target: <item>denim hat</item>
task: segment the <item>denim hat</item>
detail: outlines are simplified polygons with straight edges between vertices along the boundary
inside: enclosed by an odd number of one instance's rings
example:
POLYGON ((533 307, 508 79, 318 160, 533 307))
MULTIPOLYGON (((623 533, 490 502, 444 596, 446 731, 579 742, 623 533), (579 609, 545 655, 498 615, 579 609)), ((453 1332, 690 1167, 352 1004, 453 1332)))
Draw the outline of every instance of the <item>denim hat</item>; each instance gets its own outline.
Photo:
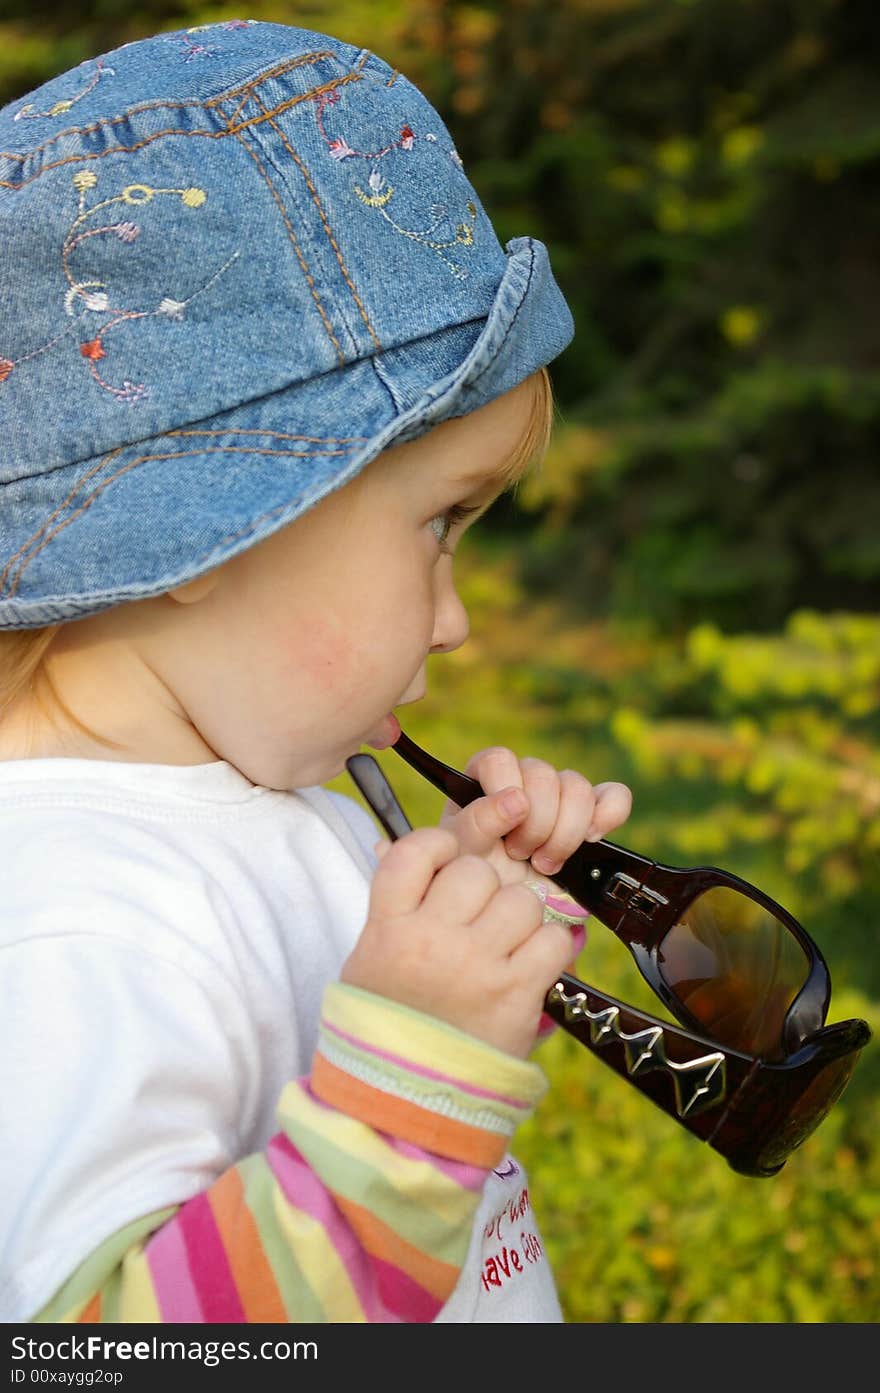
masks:
POLYGON ((571 340, 573 323, 540 240, 518 236, 502 248, 441 119, 412 83, 370 52, 318 33, 272 23, 236 19, 153 36, 88 60, 0 111, 0 629, 29 628, 77 619, 126 601, 155 596, 216 566, 287 524, 358 473, 379 451, 488 403, 555 358, 571 340))

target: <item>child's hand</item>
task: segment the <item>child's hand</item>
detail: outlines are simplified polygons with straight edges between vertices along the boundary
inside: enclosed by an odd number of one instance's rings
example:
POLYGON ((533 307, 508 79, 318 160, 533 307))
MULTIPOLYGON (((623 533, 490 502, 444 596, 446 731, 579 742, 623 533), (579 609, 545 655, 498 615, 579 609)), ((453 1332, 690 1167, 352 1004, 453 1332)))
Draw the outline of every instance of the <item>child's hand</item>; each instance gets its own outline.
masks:
POLYGON ((625 822, 632 808, 632 791, 622 782, 605 782, 594 785, 572 770, 557 771, 552 765, 536 758, 519 758, 506 747, 490 747, 471 757, 464 771, 479 781, 487 795, 460 809, 451 801, 445 806, 440 825, 454 830, 464 851, 487 858, 505 884, 532 878, 532 870, 550 879, 584 840, 597 841, 625 822), (512 830, 500 842, 496 830, 499 805, 507 809, 509 799, 512 830))
MULTIPOLYGON (((393 843, 379 844, 380 861, 374 877, 367 923, 341 974, 341 981, 392 999, 440 1019, 522 1059, 536 1043, 545 994, 571 958, 572 931, 564 924, 543 921, 543 903, 526 885, 503 884, 498 873, 484 856, 463 853, 458 839, 450 829, 420 827, 393 843)), ((493 843, 510 831, 518 819, 501 812, 499 800, 494 801, 493 843)), ((493 818, 485 808, 480 822, 487 828, 493 818)))

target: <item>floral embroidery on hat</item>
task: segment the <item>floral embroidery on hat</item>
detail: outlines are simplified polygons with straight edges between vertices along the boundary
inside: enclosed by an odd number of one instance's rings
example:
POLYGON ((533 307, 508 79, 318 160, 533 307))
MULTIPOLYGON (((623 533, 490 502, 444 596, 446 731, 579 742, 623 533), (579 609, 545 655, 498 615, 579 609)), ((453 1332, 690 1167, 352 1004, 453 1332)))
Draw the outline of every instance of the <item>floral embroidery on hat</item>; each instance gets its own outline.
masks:
POLYGON ((199 43, 188 36, 215 30, 231 31, 248 28, 259 22, 255 20, 230 20, 191 26, 184 31, 180 31, 166 37, 166 42, 174 43, 178 41, 183 46, 184 62, 189 63, 199 57, 214 57, 221 51, 216 47, 199 43))
POLYGON ((96 237, 115 236, 126 245, 134 243, 141 235, 142 225, 128 218, 98 226, 90 226, 95 215, 119 203, 131 208, 144 208, 158 196, 176 196, 186 208, 199 209, 206 203, 207 195, 203 189, 191 186, 184 188, 157 188, 142 184, 132 184, 87 208, 87 193, 98 185, 97 175, 91 170, 81 170, 73 176, 72 182, 79 195, 79 211, 63 239, 61 251, 62 270, 68 284, 64 297, 64 311, 74 321, 48 342, 15 360, 0 356, 0 383, 7 380, 16 367, 48 351, 69 335, 78 334, 85 318, 90 314, 107 315, 99 328, 78 345, 80 355, 98 386, 121 402, 135 404, 149 394, 148 384, 124 378, 121 385, 114 385, 101 375, 96 365, 109 356, 105 341, 118 324, 160 316, 179 323, 184 319, 187 306, 216 282, 240 255, 238 250, 202 284, 184 299, 163 294, 156 309, 135 310, 112 304, 104 282, 100 280, 81 280, 74 276, 70 263, 74 251, 96 237))
MULTIPOLYGON (((351 159, 365 160, 374 165, 367 179, 367 189, 357 182, 353 184, 353 194, 363 206, 375 210, 398 233, 429 248, 443 261, 456 279, 468 279, 468 270, 447 254, 452 248, 473 246, 477 211, 475 203, 469 198, 465 205, 466 218, 456 221, 447 204, 435 203, 430 208, 431 222, 422 228, 407 228, 398 223, 387 210, 396 190, 379 169, 379 162, 395 150, 411 152, 419 139, 437 145, 438 139, 434 132, 418 136, 409 124, 402 125, 398 138, 377 150, 365 151, 353 148, 343 136, 330 136, 325 121, 325 112, 342 100, 339 91, 331 90, 317 93, 313 98, 318 128, 332 160, 341 162, 351 159), (441 229, 449 226, 454 223, 453 235, 444 239, 441 229)), ((464 167, 457 151, 452 147, 449 152, 451 160, 460 168, 464 167)))
POLYGON ((51 108, 45 111, 34 111, 32 102, 25 104, 14 116, 14 121, 53 117, 65 114, 79 101, 95 88, 103 75, 115 75, 115 70, 105 66, 103 58, 95 59, 95 71, 90 81, 78 92, 72 98, 56 101, 51 108))
POLYGON ((215 57, 220 51, 217 47, 198 43, 187 36, 188 32, 171 35, 165 41, 169 43, 181 45, 184 56, 184 62, 189 63, 199 57, 215 57))

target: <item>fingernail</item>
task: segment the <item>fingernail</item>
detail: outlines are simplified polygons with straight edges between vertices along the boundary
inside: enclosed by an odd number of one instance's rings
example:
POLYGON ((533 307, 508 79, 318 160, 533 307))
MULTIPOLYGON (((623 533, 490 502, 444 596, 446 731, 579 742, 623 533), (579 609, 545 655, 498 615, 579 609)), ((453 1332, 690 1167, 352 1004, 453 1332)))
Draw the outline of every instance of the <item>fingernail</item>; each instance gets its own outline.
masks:
POLYGON ((517 816, 525 810, 525 796, 521 791, 513 789, 505 793, 501 799, 500 804, 502 812, 509 817, 517 816))
POLYGON ((532 865, 539 871, 548 875, 552 875, 560 869, 563 863, 550 857, 538 854, 532 857, 532 865))

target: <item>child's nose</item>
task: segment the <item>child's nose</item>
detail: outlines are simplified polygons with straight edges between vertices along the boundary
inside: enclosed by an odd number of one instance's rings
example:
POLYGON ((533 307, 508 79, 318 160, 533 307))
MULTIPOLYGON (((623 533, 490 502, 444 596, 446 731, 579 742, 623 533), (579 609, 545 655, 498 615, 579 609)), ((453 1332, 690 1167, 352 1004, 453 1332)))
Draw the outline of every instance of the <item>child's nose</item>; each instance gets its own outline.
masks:
POLYGON ((435 620, 431 646, 431 652, 450 652, 461 646, 469 635, 469 619, 467 611, 457 591, 452 576, 451 558, 441 558, 435 573, 436 579, 435 620))

